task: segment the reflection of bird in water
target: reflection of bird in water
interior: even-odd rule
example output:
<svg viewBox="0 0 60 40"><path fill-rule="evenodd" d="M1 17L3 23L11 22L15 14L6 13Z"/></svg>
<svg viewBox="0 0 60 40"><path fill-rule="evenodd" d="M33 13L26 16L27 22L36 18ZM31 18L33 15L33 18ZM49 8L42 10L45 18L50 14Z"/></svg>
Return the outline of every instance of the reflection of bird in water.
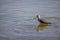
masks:
<svg viewBox="0 0 60 40"><path fill-rule="evenodd" d="M42 29L49 27L47 26L52 26L48 24L41 24L43 23L39 24L37 27L37 30L35 31L39 32L40 30L44 30Z"/></svg>
<svg viewBox="0 0 60 40"><path fill-rule="evenodd" d="M46 20L41 18L40 15L35 16L37 17L39 22L45 24L51 24L51 23L46 21Z"/></svg>

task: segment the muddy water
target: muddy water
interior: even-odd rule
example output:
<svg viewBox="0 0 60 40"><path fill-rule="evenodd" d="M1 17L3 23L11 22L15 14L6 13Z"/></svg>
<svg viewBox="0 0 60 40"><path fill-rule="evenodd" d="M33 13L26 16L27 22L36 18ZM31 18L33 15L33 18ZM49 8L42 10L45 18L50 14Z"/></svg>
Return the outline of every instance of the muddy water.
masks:
<svg viewBox="0 0 60 40"><path fill-rule="evenodd" d="M4 0L0 1L0 40L60 40L60 1L58 0L45 0L47 1L41 0L32 0L34 1L30 0ZM39 23L36 17L37 14L40 14L41 16L41 18L43 18L47 20L47 21L53 23L51 24L43 24Z"/></svg>

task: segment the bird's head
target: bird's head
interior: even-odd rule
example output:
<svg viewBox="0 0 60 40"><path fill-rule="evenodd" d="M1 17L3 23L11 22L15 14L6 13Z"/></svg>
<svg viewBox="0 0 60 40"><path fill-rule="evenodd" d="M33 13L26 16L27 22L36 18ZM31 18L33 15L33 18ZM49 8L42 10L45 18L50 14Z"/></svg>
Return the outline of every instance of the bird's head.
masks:
<svg viewBox="0 0 60 40"><path fill-rule="evenodd" d="M39 15L35 16L39 19L42 17Z"/></svg>

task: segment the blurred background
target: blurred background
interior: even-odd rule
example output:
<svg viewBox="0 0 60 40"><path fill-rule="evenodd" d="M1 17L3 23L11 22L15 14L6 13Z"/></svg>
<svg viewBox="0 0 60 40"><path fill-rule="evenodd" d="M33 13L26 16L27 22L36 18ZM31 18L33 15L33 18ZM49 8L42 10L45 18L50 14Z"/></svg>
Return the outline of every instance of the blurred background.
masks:
<svg viewBox="0 0 60 40"><path fill-rule="evenodd" d="M0 0L0 40L60 40L60 0ZM42 24L41 24L36 20L38 19L32 19L37 17L35 16L37 15L41 15L41 17L46 19L48 21L54 24L49 25L46 25L46 26ZM47 27L49 28L43 28L43 30L40 30L40 26Z"/></svg>

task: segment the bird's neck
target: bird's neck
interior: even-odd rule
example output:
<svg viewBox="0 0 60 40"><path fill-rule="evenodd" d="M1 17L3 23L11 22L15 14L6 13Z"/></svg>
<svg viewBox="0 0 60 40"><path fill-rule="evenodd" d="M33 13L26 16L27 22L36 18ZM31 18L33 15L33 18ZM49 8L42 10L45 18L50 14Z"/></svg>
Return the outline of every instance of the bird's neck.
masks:
<svg viewBox="0 0 60 40"><path fill-rule="evenodd" d="M40 19L40 17L37 18Z"/></svg>

